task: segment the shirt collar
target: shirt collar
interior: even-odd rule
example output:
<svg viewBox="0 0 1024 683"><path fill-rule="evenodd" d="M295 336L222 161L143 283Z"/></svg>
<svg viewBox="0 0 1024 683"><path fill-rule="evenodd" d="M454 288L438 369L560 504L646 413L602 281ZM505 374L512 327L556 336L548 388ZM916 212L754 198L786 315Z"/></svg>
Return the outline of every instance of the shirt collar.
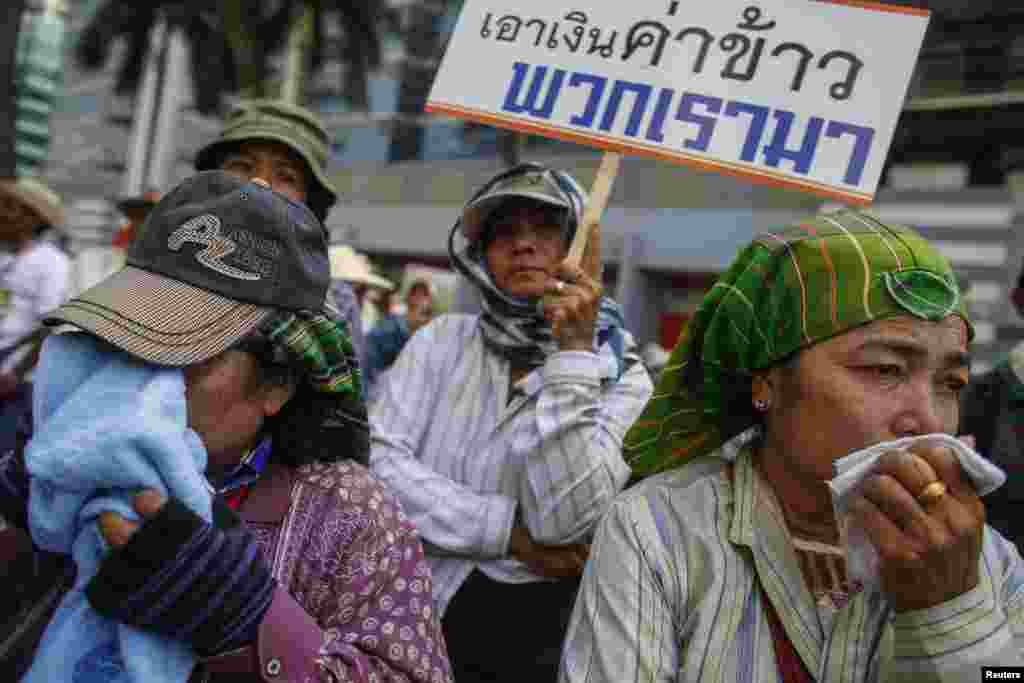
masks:
<svg viewBox="0 0 1024 683"><path fill-rule="evenodd" d="M272 441L271 437L265 437L259 444L243 457L241 461L229 471L218 485L211 487L216 493L223 493L247 484L255 482L263 472L269 459L272 449Z"/></svg>

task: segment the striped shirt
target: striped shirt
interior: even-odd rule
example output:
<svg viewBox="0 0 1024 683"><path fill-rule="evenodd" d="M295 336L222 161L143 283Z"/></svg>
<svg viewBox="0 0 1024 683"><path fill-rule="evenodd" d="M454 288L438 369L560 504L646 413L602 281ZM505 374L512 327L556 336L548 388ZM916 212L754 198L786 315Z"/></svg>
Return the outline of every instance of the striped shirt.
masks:
<svg viewBox="0 0 1024 683"><path fill-rule="evenodd" d="M572 543L587 535L628 479L629 471L620 454L622 437L641 411L653 388L649 377L635 355L632 337L626 334L628 368L617 382L601 381L613 359L589 352L557 352L548 357L545 364L510 387L510 362L486 348L476 315L443 315L419 330L405 347L392 369L381 379L378 398L370 414L372 439L371 468L398 496L422 537L433 571L435 600L441 612L475 566L496 581L515 583L543 580L507 554L510 532L518 515L536 542L552 544Z"/></svg>
<svg viewBox="0 0 1024 683"><path fill-rule="evenodd" d="M762 600L771 600L795 649L816 681L833 683L874 682L959 682L980 680L981 665L1018 665L1024 662L1024 564L1015 547L989 528L985 532L979 586L937 607L895 614L879 591L864 588L837 609L816 604L802 577L799 561L774 493L754 468L748 451L743 451L732 469L722 459L707 455L682 468L648 479L616 500L598 529L563 651L561 683L629 682L773 683L779 680L770 628Z"/></svg>

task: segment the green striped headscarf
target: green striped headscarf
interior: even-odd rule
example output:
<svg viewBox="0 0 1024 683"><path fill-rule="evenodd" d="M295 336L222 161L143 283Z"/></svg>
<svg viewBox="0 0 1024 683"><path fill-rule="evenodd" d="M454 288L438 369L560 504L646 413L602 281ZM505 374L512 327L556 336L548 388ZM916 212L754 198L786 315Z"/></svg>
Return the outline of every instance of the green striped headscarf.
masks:
<svg viewBox="0 0 1024 683"><path fill-rule="evenodd" d="M255 343L265 354L268 345L274 364L289 366L300 373L300 381L293 396L278 414L268 421L267 429L273 440L275 456L293 465L315 462L332 462L346 457L367 466L369 458L369 427L366 406L362 396L361 375L346 324L319 312L307 311L279 311L262 322L252 336Z"/></svg>
<svg viewBox="0 0 1024 683"><path fill-rule="evenodd" d="M908 227L883 223L863 212L842 211L809 219L757 237L746 246L705 297L675 349L642 416L625 437L624 455L636 478L662 471L718 449L729 439L757 424L758 418L751 405L750 386L752 371L768 368L801 349L878 319L907 314L935 322L955 313L967 322L970 337L974 336L949 262L926 240Z"/></svg>
<svg viewBox="0 0 1024 683"><path fill-rule="evenodd" d="M276 347L276 352L290 357L295 365L303 370L303 380L318 393L361 396L361 377L353 346L344 321L334 321L323 314L302 311L298 313L284 312L271 316L259 326L258 331Z"/></svg>

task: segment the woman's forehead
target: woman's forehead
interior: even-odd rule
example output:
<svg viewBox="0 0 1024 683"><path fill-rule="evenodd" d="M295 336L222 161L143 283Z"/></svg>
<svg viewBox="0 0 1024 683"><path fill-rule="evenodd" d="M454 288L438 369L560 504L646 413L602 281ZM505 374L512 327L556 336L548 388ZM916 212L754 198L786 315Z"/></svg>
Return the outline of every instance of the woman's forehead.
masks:
<svg viewBox="0 0 1024 683"><path fill-rule="evenodd" d="M864 349L887 349L895 351L940 357L966 354L969 346L968 326L959 315L951 314L938 321L931 321L908 315L900 315L889 317L858 326L825 342L834 349L850 352L857 352Z"/></svg>

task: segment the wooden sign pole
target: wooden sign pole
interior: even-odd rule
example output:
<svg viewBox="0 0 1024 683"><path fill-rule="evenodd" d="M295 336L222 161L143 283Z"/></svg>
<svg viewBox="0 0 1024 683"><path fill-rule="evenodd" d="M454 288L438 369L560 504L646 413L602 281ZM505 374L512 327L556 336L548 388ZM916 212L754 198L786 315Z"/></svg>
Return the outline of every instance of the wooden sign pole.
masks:
<svg viewBox="0 0 1024 683"><path fill-rule="evenodd" d="M610 195L611 189L619 169L621 155L617 152L605 151L591 190L588 204L585 208L582 223L577 229L567 257L566 262L574 266L580 266L591 231L599 228L600 221Z"/></svg>

